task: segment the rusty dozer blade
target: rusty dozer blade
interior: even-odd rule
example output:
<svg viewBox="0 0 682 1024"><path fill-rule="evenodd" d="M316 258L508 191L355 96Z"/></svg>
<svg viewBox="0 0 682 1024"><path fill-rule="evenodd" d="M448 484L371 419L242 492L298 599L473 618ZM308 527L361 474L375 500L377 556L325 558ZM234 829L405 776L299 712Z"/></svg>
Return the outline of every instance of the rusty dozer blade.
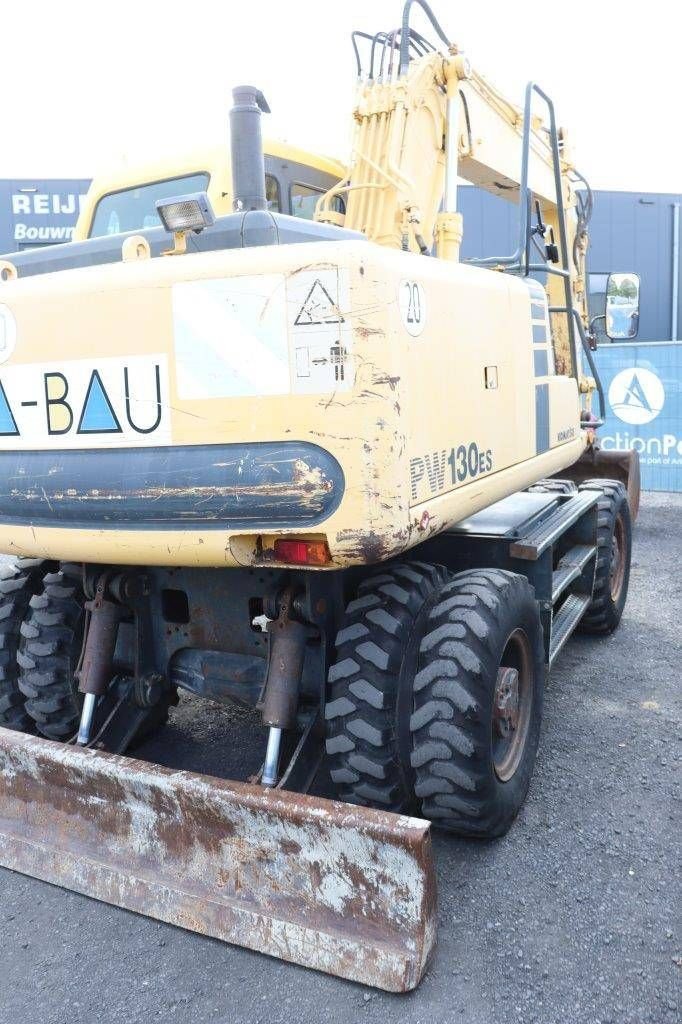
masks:
<svg viewBox="0 0 682 1024"><path fill-rule="evenodd" d="M116 755L64 745L0 728L0 865L126 909L293 962L390 991L407 991L419 984L435 942L436 883L427 821L170 769Z"/></svg>

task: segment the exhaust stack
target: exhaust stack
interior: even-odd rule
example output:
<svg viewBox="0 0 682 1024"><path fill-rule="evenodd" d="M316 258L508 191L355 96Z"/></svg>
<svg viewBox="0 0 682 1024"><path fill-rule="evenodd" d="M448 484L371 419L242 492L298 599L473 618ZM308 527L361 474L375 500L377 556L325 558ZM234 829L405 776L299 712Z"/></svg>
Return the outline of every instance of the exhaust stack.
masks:
<svg viewBox="0 0 682 1024"><path fill-rule="evenodd" d="M264 161L261 128L261 113L270 113L270 109L261 91L251 86L238 86L233 89L233 106L230 111L233 211L267 210Z"/></svg>

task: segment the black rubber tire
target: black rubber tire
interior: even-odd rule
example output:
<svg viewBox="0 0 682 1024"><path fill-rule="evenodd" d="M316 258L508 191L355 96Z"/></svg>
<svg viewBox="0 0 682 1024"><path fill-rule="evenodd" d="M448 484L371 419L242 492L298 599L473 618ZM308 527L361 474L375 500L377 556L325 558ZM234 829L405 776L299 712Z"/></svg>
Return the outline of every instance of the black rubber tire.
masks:
<svg viewBox="0 0 682 1024"><path fill-rule="evenodd" d="M31 598L29 610L21 627L21 640L17 658L20 666L19 687L25 698L25 709L40 733L48 738L59 741L67 741L77 732L83 699L78 689L74 674L81 652L85 614L83 590L77 579L58 571L45 576L43 592ZM166 691L143 724L129 746L137 746L168 721L169 707L178 704L177 689L173 688Z"/></svg>
<svg viewBox="0 0 682 1024"><path fill-rule="evenodd" d="M327 746L331 775L342 799L404 813L416 813L457 834L489 838L506 832L525 799L533 768L541 724L544 673L542 631L533 589L524 577L496 570L476 570L454 575L441 566L412 562L390 566L361 584L358 597L350 603L337 640L337 656L330 670L326 712ZM498 669L510 634L519 627L527 634L532 655L533 699L525 745L518 767L507 783L498 779L493 762L492 708Z"/></svg>
<svg viewBox="0 0 682 1024"><path fill-rule="evenodd" d="M504 571L485 569L462 572L443 587L438 602L431 609L420 646L419 669L414 681L414 710L410 721L413 744L412 763L416 777L415 792L421 799L421 814L443 828L464 836L493 839L506 833L525 800L533 770L540 735L545 671L543 637L535 592L525 577ZM508 782L498 778L493 759L493 706L498 670L511 633L521 629L528 640L529 664L533 678L527 730L518 765Z"/></svg>
<svg viewBox="0 0 682 1024"><path fill-rule="evenodd" d="M632 541L632 526L627 493L622 482L593 478L580 484L580 491L591 490L599 491L597 529L597 556L595 580L592 599L578 627L581 632L600 635L608 635L618 627L626 604L630 576ZM617 600L613 599L611 590L612 572L612 548L618 518L620 520L625 549L623 553L625 561L624 573Z"/></svg>
<svg viewBox="0 0 682 1024"><path fill-rule="evenodd" d="M82 645L84 618L84 596L78 580L57 571L45 576L43 591L31 599L29 611L21 627L21 640L18 656L20 669L19 686L26 699L25 708L41 734L53 740L66 741L77 731L82 701L74 676Z"/></svg>
<svg viewBox="0 0 682 1024"><path fill-rule="evenodd" d="M359 585L357 598L349 603L343 624L336 638L336 659L329 669L326 710L326 744L331 776L342 800L403 813L418 813L418 802L414 790L414 774L410 764L409 716L411 712L411 688L416 669L422 620L451 574L442 567L419 562L407 562L388 566Z"/></svg>
<svg viewBox="0 0 682 1024"><path fill-rule="evenodd" d="M25 710L25 698L19 687L19 668L17 660L21 624L28 611L30 599L42 589L43 577L50 565L43 560L24 558L11 565L3 566L0 575L0 726L18 731L32 732L34 728L33 718Z"/></svg>

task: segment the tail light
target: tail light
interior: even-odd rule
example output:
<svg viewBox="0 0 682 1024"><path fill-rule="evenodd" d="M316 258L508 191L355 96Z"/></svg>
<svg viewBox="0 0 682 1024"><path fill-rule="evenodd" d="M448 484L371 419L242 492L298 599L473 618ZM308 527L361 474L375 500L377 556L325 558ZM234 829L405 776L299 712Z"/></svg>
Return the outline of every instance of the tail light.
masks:
<svg viewBox="0 0 682 1024"><path fill-rule="evenodd" d="M314 540L310 541L291 539L276 539L274 546L274 552L277 560L288 564L321 566L330 564L331 557L328 545L325 540Z"/></svg>

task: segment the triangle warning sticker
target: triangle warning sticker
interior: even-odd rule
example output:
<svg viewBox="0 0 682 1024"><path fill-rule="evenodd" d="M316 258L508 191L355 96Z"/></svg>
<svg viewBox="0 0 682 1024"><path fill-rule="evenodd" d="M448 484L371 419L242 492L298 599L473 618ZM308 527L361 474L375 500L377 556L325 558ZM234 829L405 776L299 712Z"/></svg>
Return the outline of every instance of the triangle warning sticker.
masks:
<svg viewBox="0 0 682 1024"><path fill-rule="evenodd" d="M342 323L344 319L336 304L318 277L313 284L294 321L294 326L303 326Z"/></svg>
<svg viewBox="0 0 682 1024"><path fill-rule="evenodd" d="M102 383L99 373L95 370L92 374L88 387L77 431L79 434L88 433L121 433L122 429Z"/></svg>

